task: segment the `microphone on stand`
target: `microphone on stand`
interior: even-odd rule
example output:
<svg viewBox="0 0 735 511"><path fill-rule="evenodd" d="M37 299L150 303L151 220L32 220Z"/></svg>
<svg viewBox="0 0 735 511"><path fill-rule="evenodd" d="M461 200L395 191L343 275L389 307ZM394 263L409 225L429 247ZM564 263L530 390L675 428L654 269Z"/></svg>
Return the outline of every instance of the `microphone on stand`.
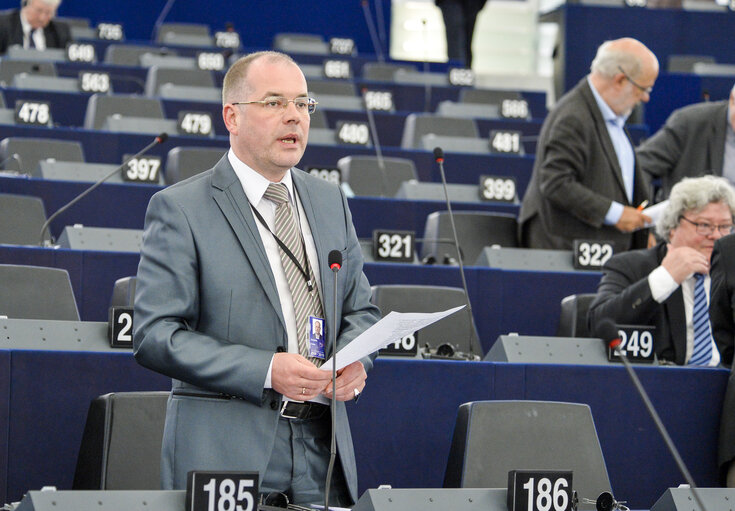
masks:
<svg viewBox="0 0 735 511"><path fill-rule="evenodd" d="M701 499L695 483L679 452L654 407L647 393L643 387L627 357L619 348L621 340L618 330L614 322L609 318L601 320L595 331L597 337L601 338L606 348L613 350L617 356L621 359L630 378L647 409L647 410L684 478L690 486L694 498L702 511L706 509Z"/></svg>
<svg viewBox="0 0 735 511"><path fill-rule="evenodd" d="M382 150L378 135L373 113L366 100L367 88L362 88L362 98L366 111L366 113L375 149L378 165L381 176L381 192L384 197L387 197L387 175L385 169L384 159L382 154Z"/></svg>
<svg viewBox="0 0 735 511"><path fill-rule="evenodd" d="M361 0L363 11L366 22L371 38L372 44L378 60L381 63L385 62L379 39L377 34L372 16L369 9L368 0Z"/></svg>
<svg viewBox="0 0 735 511"><path fill-rule="evenodd" d="M444 169L444 154L442 148L436 146L433 151L435 159L439 166L443 187L446 202L453 234L455 247L457 251L457 259L459 266L466 301L469 324L469 344L468 359L474 362L475 358L473 343L473 316L466 280L463 263L463 259L459 244L451 203L449 198L446 179Z"/></svg>
<svg viewBox="0 0 735 511"><path fill-rule="evenodd" d="M154 24L153 30L151 36L151 41L155 43L156 39L156 35L159 29L169 12L173 6L176 0L168 0L164 6Z"/></svg>
<svg viewBox="0 0 735 511"><path fill-rule="evenodd" d="M330 459L327 472L325 484L325 496L324 507L325 511L329 510L329 495L332 475L336 454L336 438L335 434L336 422L336 368L337 344L336 340L339 321L337 317L337 274L341 268L342 262L342 253L338 250L331 250L328 255L328 264L334 275L334 307L333 311L334 325L330 332L332 340L332 387L331 412L331 436Z"/></svg>
<svg viewBox="0 0 735 511"><path fill-rule="evenodd" d="M131 160L139 157L147 152L156 145L164 143L168 138L168 134L164 132L158 135L154 140L141 150L135 154L129 157L119 166L78 195L59 209L46 220L41 229L39 246L53 246L53 236L47 243L44 239L44 236L52 221L69 208L113 176L121 171Z"/></svg>

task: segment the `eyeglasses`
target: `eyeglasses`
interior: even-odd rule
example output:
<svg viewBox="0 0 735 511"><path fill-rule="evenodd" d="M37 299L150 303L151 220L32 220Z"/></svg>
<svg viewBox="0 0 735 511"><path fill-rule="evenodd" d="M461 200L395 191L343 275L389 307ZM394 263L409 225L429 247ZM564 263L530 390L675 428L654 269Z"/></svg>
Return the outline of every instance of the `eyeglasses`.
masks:
<svg viewBox="0 0 735 511"><path fill-rule="evenodd" d="M234 102L230 104L235 105L261 104L268 111L274 113L287 108L289 103L293 103L298 112L312 114L315 112L318 103L314 98L308 97L300 97L293 99L288 99L282 96L270 96L258 101Z"/></svg>
<svg viewBox="0 0 735 511"><path fill-rule="evenodd" d="M694 222L688 219L682 215L678 218L681 220L685 220L689 223L695 226L696 232L701 235L706 236L712 235L716 229L722 236L727 235L733 232L733 224L718 225L714 225L709 223L700 223Z"/></svg>
<svg viewBox="0 0 735 511"><path fill-rule="evenodd" d="M628 81L641 91L649 95L653 92L653 87L646 87L642 86L635 81L625 72L621 66L618 66L619 71L621 72Z"/></svg>

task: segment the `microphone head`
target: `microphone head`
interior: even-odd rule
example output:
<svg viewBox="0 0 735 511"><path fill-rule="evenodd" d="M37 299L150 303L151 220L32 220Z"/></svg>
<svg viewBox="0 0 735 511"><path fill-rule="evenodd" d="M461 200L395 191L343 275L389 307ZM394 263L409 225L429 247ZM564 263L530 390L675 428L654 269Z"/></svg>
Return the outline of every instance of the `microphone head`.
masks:
<svg viewBox="0 0 735 511"><path fill-rule="evenodd" d="M160 144L166 142L169 137L168 133L164 132L163 132L156 137L156 141Z"/></svg>
<svg viewBox="0 0 735 511"><path fill-rule="evenodd" d="M342 261L342 253L337 250L331 250L328 255L328 262L329 266L333 271L337 271L341 269Z"/></svg>
<svg viewBox="0 0 735 511"><path fill-rule="evenodd" d="M596 336L602 339L606 347L614 349L621 343L621 340L615 323L609 318L605 318L598 324L595 330Z"/></svg>
<svg viewBox="0 0 735 511"><path fill-rule="evenodd" d="M433 151L433 153L434 157L437 162L443 162L444 160L444 156L443 149L439 147L435 147Z"/></svg>

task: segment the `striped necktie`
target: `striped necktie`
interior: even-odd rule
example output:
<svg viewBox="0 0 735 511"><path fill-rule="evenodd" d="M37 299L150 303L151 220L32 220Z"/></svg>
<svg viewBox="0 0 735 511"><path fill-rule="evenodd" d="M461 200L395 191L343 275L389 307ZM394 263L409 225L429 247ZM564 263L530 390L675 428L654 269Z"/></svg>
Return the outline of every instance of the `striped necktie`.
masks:
<svg viewBox="0 0 735 511"><path fill-rule="evenodd" d="M692 356L689 361L689 365L708 365L712 357L712 339L709 314L706 293L704 287L704 275L700 274L695 274L694 298L693 307L693 323L694 339Z"/></svg>
<svg viewBox="0 0 735 511"><path fill-rule="evenodd" d="M301 267L310 277L312 288L311 292L306 278L300 269L279 244L279 253L292 297L297 327L299 353L317 365L321 365L324 360L309 357L309 316L324 317L323 310L315 282L316 277L310 266L305 253L305 247L300 229L288 198L288 188L282 183L270 183L263 197L277 204L275 216L275 236L287 247Z"/></svg>
<svg viewBox="0 0 735 511"><path fill-rule="evenodd" d="M35 42L35 41L33 36L35 31L36 30L32 29L28 31L28 48L31 49L35 49L37 48Z"/></svg>

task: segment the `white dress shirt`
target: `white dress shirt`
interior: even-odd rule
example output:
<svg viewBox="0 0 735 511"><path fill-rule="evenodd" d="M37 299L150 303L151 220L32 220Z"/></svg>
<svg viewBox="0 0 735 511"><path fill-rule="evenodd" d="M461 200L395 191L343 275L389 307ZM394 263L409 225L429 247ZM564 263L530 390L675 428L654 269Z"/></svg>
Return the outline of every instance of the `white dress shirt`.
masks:
<svg viewBox="0 0 735 511"><path fill-rule="evenodd" d="M44 31L42 28L34 30L28 22L25 17L21 9L20 16L21 24L24 36L23 43L23 47L27 49L31 47L29 40L31 36L35 44L35 48L39 50L46 50L46 43Z"/></svg>
<svg viewBox="0 0 735 511"><path fill-rule="evenodd" d="M278 245L271 231L275 233L275 212L277 207L275 203L263 197L269 185L270 181L237 158L231 148L228 153L228 159L234 170L241 184L250 204L251 208L257 209L262 216L271 232L267 230L257 218L255 219L275 281L281 307L286 327L289 353L299 353L298 344L297 327L292 296L282 264ZM290 168L281 181L288 188L292 210L295 202L298 207L296 212L305 244L307 256L309 260L320 297L323 296L319 276L319 267L315 244L303 207L295 192ZM271 376L272 364L272 359L264 383L264 388L272 388ZM325 397L321 395L312 400L325 404L330 403Z"/></svg>
<svg viewBox="0 0 735 511"><path fill-rule="evenodd" d="M681 284L685 311L686 333L686 345L685 364L689 361L693 352L694 338L693 322L694 292L695 278L693 274L685 279ZM653 297L657 302L661 303L667 299L679 286L670 274L663 266L659 266L649 275L648 280ZM711 343L712 345L712 357L709 366L717 367L720 362L720 353L712 337ZM710 299L710 289L711 279L709 275L705 275L704 286L708 304Z"/></svg>
<svg viewBox="0 0 735 511"><path fill-rule="evenodd" d="M632 146L624 129L624 125L628 116L618 116L601 97L588 76L587 80L598 107L603 118L615 151L621 170L627 198L630 204L633 200L635 173L635 158ZM623 204L613 201L605 217L605 224L614 225L619 221L623 211Z"/></svg>

